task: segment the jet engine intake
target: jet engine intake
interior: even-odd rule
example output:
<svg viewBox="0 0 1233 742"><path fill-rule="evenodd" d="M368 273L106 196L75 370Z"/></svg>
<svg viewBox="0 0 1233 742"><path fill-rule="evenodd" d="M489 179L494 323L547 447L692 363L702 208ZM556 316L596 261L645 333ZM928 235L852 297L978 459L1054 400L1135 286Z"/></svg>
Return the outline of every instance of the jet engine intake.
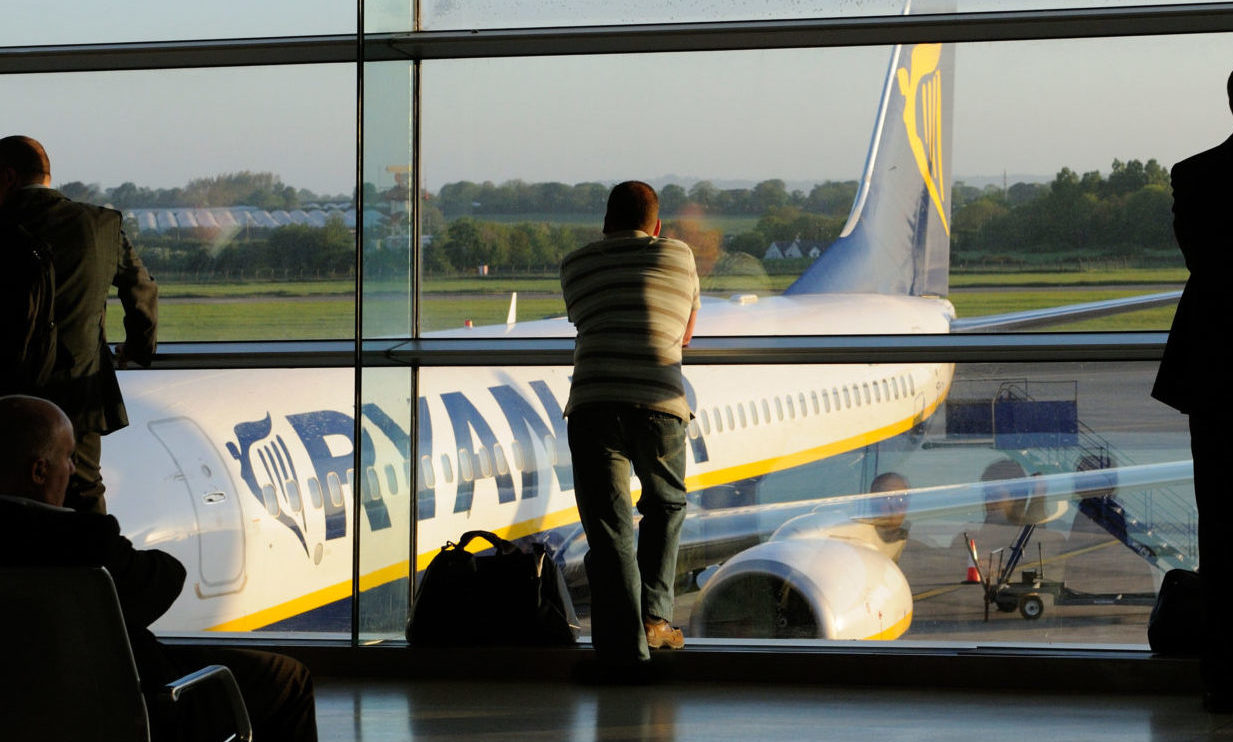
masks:
<svg viewBox="0 0 1233 742"><path fill-rule="evenodd" d="M894 562L884 554L861 543L832 538L791 538L763 542L736 555L721 566L706 582L697 599L690 621L691 635L703 637L754 638L894 639L903 634L911 623L912 597L906 578Z"/></svg>

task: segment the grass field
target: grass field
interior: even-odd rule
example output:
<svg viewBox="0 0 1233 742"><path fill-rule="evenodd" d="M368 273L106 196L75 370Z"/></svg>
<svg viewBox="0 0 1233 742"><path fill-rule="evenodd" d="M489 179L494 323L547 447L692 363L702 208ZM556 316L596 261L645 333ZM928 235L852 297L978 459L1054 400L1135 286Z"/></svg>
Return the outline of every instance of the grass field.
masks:
<svg viewBox="0 0 1233 742"><path fill-rule="evenodd" d="M530 223L589 228L597 228L602 224L603 214L518 213L520 214L486 214L473 216L477 221L507 224ZM721 231L726 235L734 235L753 230L759 220L760 216L736 215L713 215L688 219L697 223L704 229ZM680 217L664 217L665 224L678 221ZM456 217L451 217L448 221L453 221Z"/></svg>
<svg viewBox="0 0 1233 742"><path fill-rule="evenodd" d="M353 282L340 280L315 282L264 282L225 284L168 284L160 287L160 340L165 342L220 340L334 339L354 337ZM1184 269L1123 269L1101 272L953 274L951 300L961 318L1130 296L1150 290L1134 286L1179 285L1186 279ZM459 328L468 320L477 325L504 323L511 293L518 291L518 319L525 321L563 315L564 309L557 277L543 275L528 277L467 277L426 279L422 286L421 326L426 331ZM365 304L365 333L372 336L407 336L409 324L405 288L394 282L370 284L371 297ZM1077 331L1162 330L1169 328L1174 308L1169 307L1062 325L1050 329ZM725 297L735 293L779 294L796 276L708 276L701 279L705 294ZM108 314L108 337L115 341L123 338L119 303Z"/></svg>
<svg viewBox="0 0 1233 742"><path fill-rule="evenodd" d="M1183 284L1189 274L1185 268L1126 268L1104 271L992 273L951 273L950 286L956 287L1055 286L1159 284Z"/></svg>
<svg viewBox="0 0 1233 742"><path fill-rule="evenodd" d="M955 293L949 297L959 317L971 317L1000 314L1062 305L1121 298L1146 292L1139 290L1051 290L1041 289L1030 291L1018 291L998 290ZM1096 319L1066 323L1044 328L1037 328L1037 331L1138 331L1167 330L1171 323L1175 308L1170 306L1133 312Z"/></svg>

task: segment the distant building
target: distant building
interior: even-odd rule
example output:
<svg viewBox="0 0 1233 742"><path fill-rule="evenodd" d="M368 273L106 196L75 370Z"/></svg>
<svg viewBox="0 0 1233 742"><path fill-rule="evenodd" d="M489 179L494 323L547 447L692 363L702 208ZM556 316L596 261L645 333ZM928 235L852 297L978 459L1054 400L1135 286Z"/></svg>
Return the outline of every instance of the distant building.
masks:
<svg viewBox="0 0 1233 742"><path fill-rule="evenodd" d="M346 204L334 204L306 211L266 210L250 206L217 207L192 209L176 208L130 209L125 212L125 218L133 222L125 228L143 232L165 233L180 230L202 229L212 231L234 231L240 229L255 230L274 229L294 223L321 229L333 219L341 220L346 228L355 230L357 222L355 210ZM379 210L365 210L365 227L379 226L386 218Z"/></svg>
<svg viewBox="0 0 1233 742"><path fill-rule="evenodd" d="M826 248L828 244L821 241L803 240L798 237L791 242L781 241L773 242L764 255L763 260L795 259L804 257L813 258L819 257Z"/></svg>

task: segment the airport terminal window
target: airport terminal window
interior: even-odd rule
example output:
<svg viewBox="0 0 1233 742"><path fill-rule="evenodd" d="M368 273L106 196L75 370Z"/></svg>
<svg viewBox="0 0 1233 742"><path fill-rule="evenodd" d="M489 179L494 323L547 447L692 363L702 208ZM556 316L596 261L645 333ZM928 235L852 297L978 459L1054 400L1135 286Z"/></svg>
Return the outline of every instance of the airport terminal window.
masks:
<svg viewBox="0 0 1233 742"><path fill-rule="evenodd" d="M365 62L362 161L355 162L356 64L335 64L2 76L0 95L32 102L30 126L51 130L83 106L98 111L88 133L48 138L59 185L83 198L114 203L164 289L163 340L332 339L363 339L484 335L484 325L546 327L540 337L567 333L555 273L559 254L597 236L605 190L617 176L596 163L620 162L665 194L667 230L695 246L706 303L735 296L777 297L841 231L855 195L891 48L851 48ZM1227 34L958 44L955 82L929 89L943 100L954 94L953 138L933 141L947 157L938 198L949 202L950 298L960 319L1176 288L1186 275L1169 237L1167 165L1224 137ZM1060 599L1037 624L1004 613L993 635L1056 642L1140 642L1141 606L1076 606L1054 581L1088 592L1151 592L1158 568L1120 562L1135 551L1108 527L1117 510L1156 513L1154 552L1187 564L1187 482L1171 465L1186 456L1177 420L1136 404L1100 404L1110 388L1141 387L1153 364L1040 364L1029 367L959 364L951 387L927 368L885 365L877 380L860 366L772 368L760 416L706 382L699 381L699 421L691 425L690 450L701 472L719 466L755 432L770 449L756 484L723 494L747 504L808 502L830 494L864 494L871 475L905 461L913 488L976 482L1003 455L1053 488L1092 442L1067 440L1045 412L1027 430L986 430L999 416L985 386L1024 379L1030 398L1012 398L1032 414L1072 401L1051 385L1075 383L1077 419L1113 444L1103 460L1159 466L1158 480L1119 482L1116 507L1093 496L1053 519L1049 501L979 490L982 560L1026 519L1040 517L1043 562L1034 567ZM300 549L306 564L327 565L334 587L351 582L351 538L360 538L361 621L317 624L378 639L400 635L410 574L457 529L449 519L526 503L526 486L547 497L552 523L572 523L560 483L570 472L559 406L563 368L538 378L548 389L522 385L519 366L472 394L468 385L490 370L365 369L356 401L351 369L338 369L319 418L280 417L285 391L261 395L248 371L219 373L238 381L213 398L252 406L252 417L229 422L214 449L277 548ZM496 3L434 4L415 20L407 3L368 0L366 31L636 23L894 13L900 3L780 3L756 10L723 1L514 9ZM266 8L207 19L175 2L139 23L32 24L41 8L23 10L0 33L0 45L175 39L192 23L193 37L354 33L354 6L344 4L294 17ZM895 415L895 435L826 465L840 473L819 477L815 463L775 470L786 451L828 424L850 436L877 415ZM740 589L713 582L702 625L711 636L756 636L771 601L753 579ZM604 94L633 80L655 80L654 95L678 126L648 146L649 125L631 124L627 141L604 139L622 119ZM905 638L942 638L958 624L980 641L970 594L923 598ZM1173 312L1168 305L1067 328L1164 330ZM953 546L961 523L914 525L906 555ZM850 410L838 418L810 416L801 381L822 371L822 409ZM911 592L954 579L919 570L929 558L899 562ZM399 498L398 472L408 479L417 458L418 498ZM745 328L749 334L801 334L801 324ZM491 392L508 385L527 407L507 408ZM1166 126L1144 113L1143 99L1172 114ZM290 455L290 426L313 450ZM792 429L771 425L770 396L781 422L785 400ZM323 433L358 410L359 427ZM533 536L526 519L508 524L512 536ZM440 393L463 387L472 409ZM121 337L118 306L108 318L111 337ZM1171 59L1170 75L1150 74L1159 58ZM239 619L210 627L266 628ZM986 2L960 2L959 11L990 9ZM572 101L546 117L544 101ZM715 367L715 379L750 370ZM359 462L347 451L359 429ZM274 432L265 451L264 411ZM719 575L698 570L695 587Z"/></svg>
<svg viewBox="0 0 1233 742"><path fill-rule="evenodd" d="M510 5L499 0L481 0L468 3L430 3L423 7L422 25L425 30L513 28L552 26L645 24L656 23L769 20L890 15L902 14L905 3L900 0L865 0L855 3L838 3L820 0L766 2L752 5L731 0L677 0L670 2L650 0L633 0L616 5L595 0L557 4ZM945 2L918 1L911 4L915 13L976 12L1019 10L1035 10L1041 6L1030 0L964 0ZM1097 7L1107 4L1096 0L1055 0L1049 3L1049 8L1076 8ZM1183 0L1164 0L1167 4Z"/></svg>
<svg viewBox="0 0 1233 742"><path fill-rule="evenodd" d="M21 131L42 140L51 157L53 183L71 198L114 206L124 214L124 226L144 263L160 285L159 342L220 340L343 339L355 337L355 83L353 66L331 64L270 67L0 75L0 97L25 101ZM107 315L108 338L123 340L122 311L117 301ZM65 123L89 120L90 126L67 128ZM109 15L125 18L107 4Z"/></svg>
<svg viewBox="0 0 1233 742"><path fill-rule="evenodd" d="M54 45L234 38L248 38L330 34L354 34L356 29L356 8L354 3L341 3L330 0L267 0L258 4L239 0L218 0L207 6L188 0L163 0L153 3L143 0L115 0L105 3L74 0L53 5L39 3L11 4L7 6L5 24L0 29L0 46Z"/></svg>
<svg viewBox="0 0 1233 742"><path fill-rule="evenodd" d="M722 554L684 549L678 620L692 636L768 639L869 638L967 642L1000 641L1028 644L1143 644L1151 599L1164 569L1192 565L1196 555L1195 519L1185 420L1149 397L1155 363L1042 363L885 365L874 372L891 379L909 370L924 381L921 398L864 406L840 429L824 416L799 417L788 436L739 427L725 427L723 447L705 431L692 439L688 455L689 522L738 525L746 520L757 545ZM564 472L533 437L524 477L485 471L455 486L428 487L436 515L419 520L420 561L481 517L499 533L557 544L567 576L580 588L582 545L571 494L561 488ZM568 367L501 369L505 392L489 392L493 368L423 369L421 390L432 425L430 439L452 441L461 420L449 416L450 399L468 398L497 442L509 441L537 427L564 425L552 416L568 394ZM902 517L902 531L865 534L875 548L860 551L869 570L882 560L896 579L876 587L883 624L855 621L856 612L827 629L818 617L813 586L824 591L844 575L828 573L828 560L799 554L784 543L814 519L827 525L809 537L820 555L853 532L827 534L831 524L867 516ZM752 373L770 388L831 375L848 376L855 366L686 367L686 375L699 397L715 398ZM991 622L985 623L983 588L963 583L969 537L977 542L982 569L1001 575L991 595ZM890 471L907 481L909 494L888 499L870 491L875 477ZM1025 619L1018 608L1026 595L1042 596L1045 614ZM1009 547L1028 524L1035 528L1027 549L1012 557ZM902 555L881 556L882 538L902 539ZM1083 460L1094 455L1108 466L1091 473ZM808 577L798 584L775 576L797 572ZM590 607L583 593L577 594L584 622ZM738 472L739 481L725 480L721 472ZM785 569L767 569L767 561L784 563ZM509 405L515 394L526 404ZM542 522L562 524L542 531Z"/></svg>
<svg viewBox="0 0 1233 742"><path fill-rule="evenodd" d="M714 300L739 297L750 312L787 289L810 262L810 249L825 253L850 218L891 52L889 47L840 48L490 59L427 60L422 64L422 330L466 337L466 325L500 324L508 315L515 290L520 332L550 336L569 331L561 322L534 323L564 312L555 273L560 254L597 237L606 185L604 162L622 162L621 172L723 172L712 180L648 175L665 194L665 231L695 243L704 296ZM946 204L950 276L928 293L946 294L960 321L1058 305L1107 301L1179 290L1187 273L1171 236L1168 164L1224 138L1223 57L1227 34L1190 35L956 44L938 69L954 68L937 93L952 122L935 143L940 152L938 200ZM673 107L674 133L662 136L652 120L638 119L600 91L641 79L656 79L661 99L688 103ZM1174 304L1165 302L1121 315L1021 328L1035 330L1168 330ZM747 330L761 334L854 332L861 324L852 317L823 329L777 320ZM1161 110L1187 110L1181 131L1169 121L1146 121L1135 100L1167 100ZM578 101L546 122L537 100ZM1165 53L1182 68L1164 77L1150 63ZM909 137L901 122L881 128L884 138ZM820 140L805 121L827 120L828 136ZM1100 96L1090 95L1089 74L1108 82ZM745 115L748 110L798 112L792 117ZM1066 110L1066 117L1042 119L1041 110ZM1010 136L1031 121L1033 136ZM917 174L914 160L895 171ZM721 332L702 322L699 336ZM521 143L514 154L506 146L511 136ZM533 94L523 90L529 80L539 81Z"/></svg>

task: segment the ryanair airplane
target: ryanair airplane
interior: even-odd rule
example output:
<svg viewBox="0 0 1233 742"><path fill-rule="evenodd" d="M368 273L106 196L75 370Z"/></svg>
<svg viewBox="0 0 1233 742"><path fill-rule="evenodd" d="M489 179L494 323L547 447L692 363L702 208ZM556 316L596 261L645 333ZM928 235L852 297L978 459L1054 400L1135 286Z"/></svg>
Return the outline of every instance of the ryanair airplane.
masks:
<svg viewBox="0 0 1233 742"><path fill-rule="evenodd" d="M122 377L132 425L107 440L104 461L110 507L137 546L165 549L186 563L192 587L155 627L165 631L346 630L350 625L353 559L357 552L361 604L375 608L360 631L400 632L409 582L446 542L473 528L549 543L577 594L586 595L581 559L587 547L578 521L562 406L568 394L570 368L425 369L418 399L410 400L404 370L365 370L366 403L354 410L352 369L281 371L275 386L268 371L126 372ZM688 395L696 417L689 430L688 486L691 500L680 556L681 574L701 577L690 630L693 635L806 636L833 639L894 639L908 630L914 612L911 591L897 561L907 537L905 519L960 512L984 513L985 494L978 484L904 492L902 480L887 477L921 441L923 424L947 398L955 369L951 363L763 367L685 367ZM1009 327L1112 311L1110 303L1071 307L1043 316L1027 313L959 322L947 299L949 260L949 167L953 49L935 43L894 48L858 196L842 235L781 296L703 300L696 335L901 335ZM1009 513L1016 522L1045 522L1086 491L1107 491L1109 479L1089 473L1036 477ZM573 336L566 319L510 323L437 336L526 337ZM1181 468L1146 468L1117 474L1122 488L1187 477ZM361 417L363 471L354 471L353 413ZM807 476L812 491L776 486L777 477ZM417 553L407 556L414 512ZM413 404L418 413L418 429L408 429Z"/></svg>

